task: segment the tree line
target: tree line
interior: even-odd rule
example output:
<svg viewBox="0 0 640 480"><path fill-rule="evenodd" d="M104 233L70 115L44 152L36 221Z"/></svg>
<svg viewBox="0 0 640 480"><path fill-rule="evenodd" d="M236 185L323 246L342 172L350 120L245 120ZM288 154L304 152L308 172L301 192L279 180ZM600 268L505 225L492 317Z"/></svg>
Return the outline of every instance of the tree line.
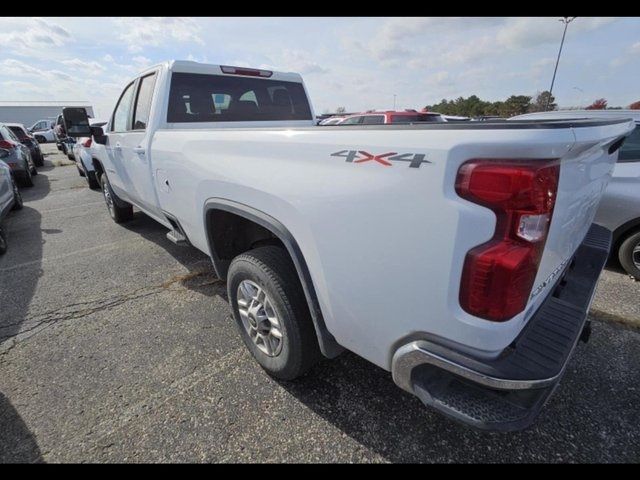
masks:
<svg viewBox="0 0 640 480"><path fill-rule="evenodd" d="M473 117L486 116L492 116L509 117L526 113L553 110L558 108L553 95L548 91L538 92L535 96L519 95L512 95L505 100L492 102L481 100L477 95L472 95L466 98L460 97L454 100L442 99L439 103L425 106L424 110L450 115ZM605 98L595 100L591 105L584 107L572 107L571 109L585 108L590 109L619 109L623 107L609 107ZM640 101L631 104L628 108L635 109L640 109Z"/></svg>

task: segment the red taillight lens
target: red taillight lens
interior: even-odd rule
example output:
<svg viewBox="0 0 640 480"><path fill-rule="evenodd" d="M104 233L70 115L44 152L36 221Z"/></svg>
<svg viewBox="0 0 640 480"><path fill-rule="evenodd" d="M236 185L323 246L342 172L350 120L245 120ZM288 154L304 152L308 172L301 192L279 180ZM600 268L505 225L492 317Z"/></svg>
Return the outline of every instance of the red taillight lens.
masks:
<svg viewBox="0 0 640 480"><path fill-rule="evenodd" d="M0 148L9 149L13 149L17 144L14 142L6 140L0 140Z"/></svg>
<svg viewBox="0 0 640 480"><path fill-rule="evenodd" d="M92 143L92 140L93 139L89 138L82 143L83 147L88 148L90 147Z"/></svg>
<svg viewBox="0 0 640 480"><path fill-rule="evenodd" d="M537 160L533 161L473 160L461 165L456 180L456 191L463 198L494 210L497 219L495 233L491 240L470 250L466 255L462 276L459 300L463 309L473 315L493 321L506 321L523 310L526 305L537 273L548 232L557 193L560 167L558 161Z"/></svg>

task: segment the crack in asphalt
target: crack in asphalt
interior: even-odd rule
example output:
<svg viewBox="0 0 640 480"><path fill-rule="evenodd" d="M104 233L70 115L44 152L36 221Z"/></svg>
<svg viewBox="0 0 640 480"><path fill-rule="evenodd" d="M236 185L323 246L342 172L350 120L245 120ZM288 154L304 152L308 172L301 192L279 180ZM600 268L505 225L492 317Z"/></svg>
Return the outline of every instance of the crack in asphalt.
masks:
<svg viewBox="0 0 640 480"><path fill-rule="evenodd" d="M68 304L56 309L29 317L23 321L0 325L0 342L6 342L0 346L0 356L4 356L9 352L19 343L33 337L47 328L58 323L82 318L97 312L112 309L128 302L170 291L176 292L181 290L205 287L223 282L213 276L210 271L203 270L196 271L177 275L159 285L138 288L128 293L114 295L110 297ZM27 326L6 336L1 333L6 330L21 325ZM191 285L190 280L204 276L204 281ZM179 284L177 288L172 287Z"/></svg>

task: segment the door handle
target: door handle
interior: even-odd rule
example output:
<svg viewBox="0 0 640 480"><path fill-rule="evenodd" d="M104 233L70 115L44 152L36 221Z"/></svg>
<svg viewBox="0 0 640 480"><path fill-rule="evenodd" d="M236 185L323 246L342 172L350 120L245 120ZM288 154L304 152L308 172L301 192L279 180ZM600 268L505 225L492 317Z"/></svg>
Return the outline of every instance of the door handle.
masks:
<svg viewBox="0 0 640 480"><path fill-rule="evenodd" d="M146 150L145 149L144 147L138 146L133 148L133 152L137 154L144 155Z"/></svg>

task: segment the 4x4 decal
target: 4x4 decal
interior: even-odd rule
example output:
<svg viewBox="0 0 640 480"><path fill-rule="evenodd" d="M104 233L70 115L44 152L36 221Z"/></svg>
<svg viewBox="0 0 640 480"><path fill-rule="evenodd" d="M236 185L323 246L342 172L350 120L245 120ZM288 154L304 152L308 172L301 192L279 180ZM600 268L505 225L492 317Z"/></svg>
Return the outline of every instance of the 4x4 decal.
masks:
<svg viewBox="0 0 640 480"><path fill-rule="evenodd" d="M410 168L419 168L424 163L433 163L425 159L425 154L421 154L409 153L399 154L396 152L391 152L375 155L365 151L359 150L343 150L331 154L331 156L344 157L346 162L359 163L373 161L385 166L392 166L392 162L408 162Z"/></svg>

